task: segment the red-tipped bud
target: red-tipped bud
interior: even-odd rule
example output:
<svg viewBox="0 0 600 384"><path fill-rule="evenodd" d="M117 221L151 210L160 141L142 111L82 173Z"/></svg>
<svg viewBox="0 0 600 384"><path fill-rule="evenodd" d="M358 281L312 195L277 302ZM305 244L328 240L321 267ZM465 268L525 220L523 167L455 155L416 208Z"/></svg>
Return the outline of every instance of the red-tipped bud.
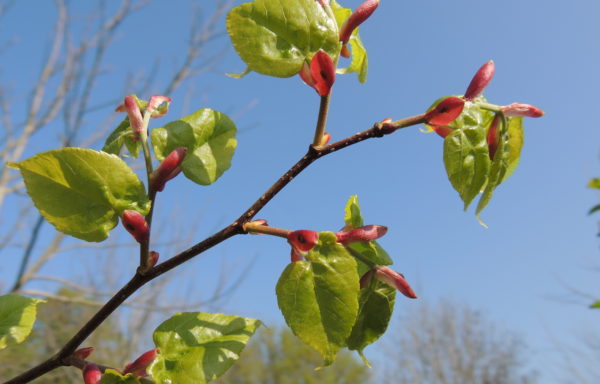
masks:
<svg viewBox="0 0 600 384"><path fill-rule="evenodd" d="M464 95L465 100L471 101L481 95L484 90L487 86L491 80L494 74L495 70L495 65L491 59L480 68L472 79Z"/></svg>
<svg viewBox="0 0 600 384"><path fill-rule="evenodd" d="M151 350L144 353L137 359L132 363L126 365L124 369L123 374L125 375L129 373L132 373L137 376L143 377L148 375L146 371L147 367L153 362L156 357L159 350L158 348Z"/></svg>
<svg viewBox="0 0 600 384"><path fill-rule="evenodd" d="M147 111L151 112L151 117L156 118L164 116L168 111L169 104L173 100L169 97L160 95L153 95L150 99L146 107Z"/></svg>
<svg viewBox="0 0 600 384"><path fill-rule="evenodd" d="M369 270L362 276L361 277L359 282L360 286L360 289L363 289L368 286L375 272L374 270Z"/></svg>
<svg viewBox="0 0 600 384"><path fill-rule="evenodd" d="M87 363L84 367L82 372L84 381L84 384L98 384L100 381L102 376L102 372L101 371L97 365L92 363Z"/></svg>
<svg viewBox="0 0 600 384"><path fill-rule="evenodd" d="M75 351L72 355L75 358L83 360L90 356L94 349L93 347L84 347L86 348L81 348Z"/></svg>
<svg viewBox="0 0 600 384"><path fill-rule="evenodd" d="M496 114L490 125L488 129L487 136L487 141L490 160L493 160L498 147L500 138L499 136L498 127L501 120L501 114Z"/></svg>
<svg viewBox="0 0 600 384"><path fill-rule="evenodd" d="M534 106L526 104L517 103L513 103L506 106L501 107L501 112L503 112L506 116L511 117L521 116L528 117L538 118L544 115L544 111Z"/></svg>
<svg viewBox="0 0 600 384"><path fill-rule="evenodd" d="M344 245L354 242L365 242L374 240L383 236L387 233L387 227L379 225L369 225L346 231L336 232L337 242L338 242Z"/></svg>
<svg viewBox="0 0 600 384"><path fill-rule="evenodd" d="M319 145L322 146L324 146L328 144L331 138L331 134L327 132L325 132L322 137Z"/></svg>
<svg viewBox="0 0 600 384"><path fill-rule="evenodd" d="M143 118L134 96L127 96L124 100L124 109L127 113L132 130L135 134L139 134L143 129ZM118 111L121 108L117 108Z"/></svg>
<svg viewBox="0 0 600 384"><path fill-rule="evenodd" d="M290 233L287 237L289 243L294 247L303 252L310 251L316 244L318 240L318 233L314 231L310 230L298 230Z"/></svg>
<svg viewBox="0 0 600 384"><path fill-rule="evenodd" d="M155 266L157 264L159 257L159 253L155 251L150 251L148 256L149 260L148 266L151 268Z"/></svg>
<svg viewBox="0 0 600 384"><path fill-rule="evenodd" d="M329 94L335 81L335 66L330 56L324 50L319 50L312 58L310 66L310 74L315 83L312 86L320 96L325 96Z"/></svg>
<svg viewBox="0 0 600 384"><path fill-rule="evenodd" d="M445 138L453 131L451 127L447 126L448 125L438 126L432 125L431 127L435 133L437 133L440 137Z"/></svg>
<svg viewBox="0 0 600 384"><path fill-rule="evenodd" d="M465 102L462 98L451 96L441 101L437 106L425 114L426 123L430 125L440 126L447 125L459 117L463 110Z"/></svg>
<svg viewBox="0 0 600 384"><path fill-rule="evenodd" d="M354 30L367 19L368 19L378 6L381 0L366 0L355 10L343 24L340 30L339 38L344 44L348 43L351 35Z"/></svg>
<svg viewBox="0 0 600 384"><path fill-rule="evenodd" d="M187 153L187 147L179 147L175 149L166 157L152 174L150 180L151 189L158 191L163 191L166 182L177 176L181 171L180 166L184 159Z"/></svg>
<svg viewBox="0 0 600 384"><path fill-rule="evenodd" d="M377 266L375 269L375 275L378 280L395 288L407 297L415 299L417 297L412 289L408 283L405 279L403 275L387 267L383 266Z"/></svg>
<svg viewBox="0 0 600 384"><path fill-rule="evenodd" d="M146 221L143 215L138 212L134 210L125 210L121 218L124 226L127 231L135 238L137 242L141 243L147 240L149 233L149 229Z"/></svg>
<svg viewBox="0 0 600 384"><path fill-rule="evenodd" d="M314 88L315 86L315 81L312 76L311 73L311 69L309 64L305 61L299 73L299 75L304 82L308 85Z"/></svg>

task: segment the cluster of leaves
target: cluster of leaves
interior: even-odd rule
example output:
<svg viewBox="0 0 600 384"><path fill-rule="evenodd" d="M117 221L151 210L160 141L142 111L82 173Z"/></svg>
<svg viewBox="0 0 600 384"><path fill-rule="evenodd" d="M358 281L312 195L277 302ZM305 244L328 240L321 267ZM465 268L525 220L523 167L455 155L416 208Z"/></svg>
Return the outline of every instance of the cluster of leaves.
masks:
<svg viewBox="0 0 600 384"><path fill-rule="evenodd" d="M29 195L40 212L57 230L85 241L104 241L126 211L135 211L143 222L143 216L151 217L153 198L158 189L152 189L152 160L163 161L179 148L186 154L178 166L187 178L199 185L211 185L229 168L237 144L235 124L225 114L205 108L146 133L149 117L159 117L167 112L168 103L153 109L151 103L129 95L125 103L128 115L109 136L102 151L78 148L67 148L45 152L9 166L21 172ZM368 366L363 349L384 335L391 317L395 300L395 288L376 278L364 279L393 262L376 240L342 244L334 232L321 232L302 260L295 260L285 268L276 286L278 303L285 320L296 336L321 354L325 366L333 363L339 351L344 348L357 351ZM326 56L325 63L334 76L325 76L330 82L325 95L318 91L321 97L327 98L336 73L341 74L356 73L360 82L366 81L368 68L367 54L355 24L349 32L346 22L356 14L332 0L255 0L232 9L227 16L227 29L233 45L247 67L240 77L252 71L274 77L290 77L302 73L316 55ZM478 194L482 194L475 212L478 216L489 202L493 192L517 167L523 142L522 117L505 115L500 107L489 104L480 94L491 77L489 75L476 97L451 97L462 106L456 115L439 128L429 116L447 113L443 104L449 97L440 98L419 121L426 121L432 130L444 129L444 161L450 182L460 195L466 209ZM236 361L247 342L261 324L259 320L221 314L178 313L160 325L154 333L154 342L159 352L150 365L139 370L161 383L204 383L220 376ZM0 298L0 348L23 341L31 330L39 300L6 296ZM352 196L346 205L344 219L346 231L364 227L357 196ZM147 188L123 159L126 148L130 156L137 158L143 150L149 179ZM100 383L140 383L139 373L106 369ZM490 141L490 127L497 116L501 117L493 147ZM347 44L352 53L348 67L337 68L340 57L349 54ZM3 313L23 313L23 316L2 316ZM142 249L149 244L139 239ZM341 41L341 31L349 39ZM312 80L306 73L301 79ZM376 6L378 1L366 0Z"/></svg>

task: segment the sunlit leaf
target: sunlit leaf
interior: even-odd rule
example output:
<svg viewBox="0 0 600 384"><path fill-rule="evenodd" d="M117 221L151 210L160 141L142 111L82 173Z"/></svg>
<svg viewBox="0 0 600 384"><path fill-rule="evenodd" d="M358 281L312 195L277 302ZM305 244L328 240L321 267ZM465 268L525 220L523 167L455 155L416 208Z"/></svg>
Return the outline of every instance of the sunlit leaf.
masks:
<svg viewBox="0 0 600 384"><path fill-rule="evenodd" d="M270 0L257 0L242 4L232 9L227 16L227 29L235 49L250 70L267 75L279 77L289 77L298 73L304 62L320 49L325 51L336 61L341 46L338 37L338 31L336 23L316 0L298 0L292 1Z"/></svg>
<svg viewBox="0 0 600 384"><path fill-rule="evenodd" d="M599 189L600 189L600 178L594 178L589 181L587 186L590 188Z"/></svg>
<svg viewBox="0 0 600 384"><path fill-rule="evenodd" d="M188 152L181 166L184 175L189 179L201 185L209 185L216 181L229 167L237 144L236 136L236 127L232 120L226 115L208 108L204 108L180 119L169 123L163 127L152 130L151 135L152 142L157 158L162 161L172 150L178 147L186 147Z"/></svg>
<svg viewBox="0 0 600 384"><path fill-rule="evenodd" d="M156 358L149 368L149 372L156 383L189 384L203 384L220 376L228 370L239 358L240 354L250 338L261 324L259 320L235 316L195 312L196 313L178 313L158 326L153 335L155 345L160 349Z"/></svg>
<svg viewBox="0 0 600 384"><path fill-rule="evenodd" d="M276 290L279 306L286 321L296 336L315 349L323 356L325 365L332 364L340 348L346 346L346 341L352 330L358 311L359 282L354 259L343 246L337 243L335 235L329 232L321 232L319 238L319 243L308 253L307 260L290 263L280 277Z"/></svg>
<svg viewBox="0 0 600 384"><path fill-rule="evenodd" d="M99 384L139 384L140 380L132 374L122 375L118 372L112 369L107 369L103 374L101 380Z"/></svg>
<svg viewBox="0 0 600 384"><path fill-rule="evenodd" d="M28 193L41 214L59 231L83 240L98 242L107 239L110 230L117 224L118 218L124 210L136 210L144 215L148 213L150 205L144 186L133 171L117 156L103 152L80 148L63 148L42 153L18 163L10 163L9 166L20 170Z"/></svg>
<svg viewBox="0 0 600 384"><path fill-rule="evenodd" d="M37 308L37 304L44 302L43 300L29 298L11 294L0 296L0 350L12 345L22 343L30 334L36 319Z"/></svg>
<svg viewBox="0 0 600 384"><path fill-rule="evenodd" d="M508 155L508 168L503 178L502 182L504 182L515 170L519 164L521 152L524 142L523 117L513 117L508 119L508 141L507 145Z"/></svg>

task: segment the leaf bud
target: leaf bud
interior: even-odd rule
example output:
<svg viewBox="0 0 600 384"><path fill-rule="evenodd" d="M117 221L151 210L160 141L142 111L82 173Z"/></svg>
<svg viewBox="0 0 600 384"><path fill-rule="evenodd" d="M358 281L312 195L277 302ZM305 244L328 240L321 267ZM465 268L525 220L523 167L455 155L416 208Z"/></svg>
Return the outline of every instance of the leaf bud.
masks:
<svg viewBox="0 0 600 384"><path fill-rule="evenodd" d="M150 99L145 109L151 113L151 117L156 118L164 116L168 111L169 106L172 99L169 97L161 95L154 95L150 97Z"/></svg>
<svg viewBox="0 0 600 384"><path fill-rule="evenodd" d="M452 133L453 129L449 126L447 125L435 126L437 125L432 125L431 127L435 133L439 135L440 137L445 138L451 133Z"/></svg>
<svg viewBox="0 0 600 384"><path fill-rule="evenodd" d="M321 138L321 140L319 144L319 146L324 146L328 144L331 138L331 134L327 132L325 132Z"/></svg>
<svg viewBox="0 0 600 384"><path fill-rule="evenodd" d="M84 380L84 384L99 384L102 376L102 372L97 365L92 363L87 363L84 367L82 371L83 378Z"/></svg>
<svg viewBox="0 0 600 384"><path fill-rule="evenodd" d="M349 230L350 231L341 231L336 233L337 241L338 242L344 245L355 242L366 242L374 240L383 236L387 233L387 227L380 225L369 225Z"/></svg>
<svg viewBox="0 0 600 384"><path fill-rule="evenodd" d="M385 266L377 266L375 269L375 275L378 280L395 288L408 298L416 299L417 297L412 289L408 283L405 279L403 275Z"/></svg>
<svg viewBox="0 0 600 384"><path fill-rule="evenodd" d="M143 118L140 110L134 96L127 96L124 100L124 109L127 113L132 130L137 136L143 129ZM119 110L119 108L116 109Z"/></svg>
<svg viewBox="0 0 600 384"><path fill-rule="evenodd" d="M325 51L319 50L313 57L310 64L310 73L314 83L313 85L309 84L315 89L320 96L325 96L329 94L335 81L335 74L336 70L332 59Z"/></svg>
<svg viewBox="0 0 600 384"><path fill-rule="evenodd" d="M297 230L290 233L287 237L288 241L292 246L300 251L306 252L311 250L316 244L318 240L318 234L316 231L308 230Z"/></svg>
<svg viewBox="0 0 600 384"><path fill-rule="evenodd" d="M440 102L432 109L425 114L425 119L428 125L440 126L447 125L459 117L463 110L465 102L462 98L451 96L444 99Z"/></svg>
<svg viewBox="0 0 600 384"><path fill-rule="evenodd" d="M155 251L150 251L148 257L148 267L150 268L154 267L157 263L159 258L159 253Z"/></svg>
<svg viewBox="0 0 600 384"><path fill-rule="evenodd" d="M155 359L159 350L158 348L150 350L144 353L133 362L125 366L123 373L123 375L130 373L132 373L137 376L142 377L149 375L146 371L147 368Z"/></svg>
<svg viewBox="0 0 600 384"><path fill-rule="evenodd" d="M499 144L500 139L498 129L499 124L502 118L500 114L496 114L489 127L487 133L486 140L488 145L488 149L490 160L493 160Z"/></svg>
<svg viewBox="0 0 600 384"><path fill-rule="evenodd" d="M291 247L291 254L290 256L291 262L302 261L304 258L301 252L295 247Z"/></svg>
<svg viewBox="0 0 600 384"><path fill-rule="evenodd" d="M471 101L481 95L491 80L494 74L495 70L495 66L494 61L490 60L483 65L476 73L472 79L464 95L464 100Z"/></svg>
<svg viewBox="0 0 600 384"><path fill-rule="evenodd" d="M515 117L519 116L528 117L538 118L544 116L544 111L534 106L526 104L518 103L513 103L506 106L501 107L501 112L505 114L505 116L510 117Z"/></svg>
<svg viewBox="0 0 600 384"><path fill-rule="evenodd" d="M135 239L139 244L147 240L149 235L149 228L145 219L144 216L137 211L133 210L125 210L122 215L121 219L123 224L125 228Z"/></svg>
<svg viewBox="0 0 600 384"><path fill-rule="evenodd" d="M340 33L339 38L344 45L348 43L352 33L355 29L367 19L368 19L378 6L381 0L366 0L354 11L342 25L340 29Z"/></svg>
<svg viewBox="0 0 600 384"><path fill-rule="evenodd" d="M180 166L186 156L188 148L184 147L178 147L173 150L161 163L154 172L150 175L150 185L152 190L159 191L163 191L166 182L177 176L181 171Z"/></svg>
<svg viewBox="0 0 600 384"><path fill-rule="evenodd" d="M86 348L81 348L75 351L72 355L75 358L83 360L87 359L92 353L94 349L93 347L84 347Z"/></svg>

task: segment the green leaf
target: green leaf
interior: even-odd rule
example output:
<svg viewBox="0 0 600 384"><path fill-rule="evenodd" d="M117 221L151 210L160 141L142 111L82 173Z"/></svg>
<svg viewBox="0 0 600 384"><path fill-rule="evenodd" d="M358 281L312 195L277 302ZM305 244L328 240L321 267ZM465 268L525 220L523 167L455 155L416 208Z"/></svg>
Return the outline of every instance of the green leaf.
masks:
<svg viewBox="0 0 600 384"><path fill-rule="evenodd" d="M151 137L156 156L159 160L163 160L171 151L178 147L188 147L188 152L181 166L185 176L196 183L203 185L209 185L213 183L230 167L232 158L237 144L236 136L236 127L232 120L226 115L211 109L205 108L197 111L176 121L170 122L166 126L152 130Z"/></svg>
<svg viewBox="0 0 600 384"><path fill-rule="evenodd" d="M149 212L150 204L143 185L134 172L118 157L108 153L79 148L63 148L42 153L18 163L10 163L9 166L20 170L28 193L41 214L59 231L83 240L97 242L107 239L110 230L118 223L118 218L124 210L136 210L145 215Z"/></svg>
<svg viewBox="0 0 600 384"><path fill-rule="evenodd" d="M115 370L111 369L106 369L102 376L99 384L139 384L140 382L138 378L134 374L130 373L126 375L122 375Z"/></svg>
<svg viewBox="0 0 600 384"><path fill-rule="evenodd" d="M141 149L141 142L138 140L136 141L132 139L133 133L130 128L129 118L125 118L113 132L109 136L106 140L102 151L112 154L120 155L123 146L126 146L131 155L136 158L138 157Z"/></svg>
<svg viewBox="0 0 600 384"><path fill-rule="evenodd" d="M261 324L259 320L235 316L195 312L196 313L178 313L158 326L154 333L153 338L156 346L160 349L157 357L149 368L149 373L157 383L203 384L220 376L228 370L238 358L250 338Z"/></svg>
<svg viewBox="0 0 600 384"><path fill-rule="evenodd" d="M368 58L366 50L359 36L359 28L356 28L351 35L349 42L351 49L351 61L347 68L337 68L337 73L344 74L353 73L357 73L358 75L359 82L365 83L367 79L368 69ZM330 4L335 16L338 27L339 30L344 22L352 13L351 9L342 7L334 0L332 0Z"/></svg>
<svg viewBox="0 0 600 384"><path fill-rule="evenodd" d="M362 354L364 348L378 339L385 333L392 315L394 306L396 290L388 285L374 278L372 278L368 286L361 290L359 302L359 310L356 322L348 341L348 348L352 350L357 350L367 365L368 363Z"/></svg>
<svg viewBox="0 0 600 384"><path fill-rule="evenodd" d="M449 125L454 129L444 140L444 161L449 180L454 188L459 194L464 203L465 211L472 201L487 183L490 170L490 161L486 138L489 125L493 116L492 112L481 110L475 106L467 103L461 115Z"/></svg>
<svg viewBox="0 0 600 384"><path fill-rule="evenodd" d="M594 309L596 308L600 308L600 301L596 301L596 302L590 305L590 308Z"/></svg>
<svg viewBox="0 0 600 384"><path fill-rule="evenodd" d="M307 254L307 260L290 263L281 275L276 288L278 303L286 322L296 336L315 349L323 356L325 365L332 364L339 349L346 346L346 341L351 332L356 319L358 308L359 280L356 271L356 262L344 247L337 243L335 234L323 231L319 236L319 243Z"/></svg>
<svg viewBox="0 0 600 384"><path fill-rule="evenodd" d="M589 181L587 187L588 185L588 188L600 189L600 178L594 178Z"/></svg>
<svg viewBox="0 0 600 384"><path fill-rule="evenodd" d="M36 319L37 305L45 300L34 299L11 294L0 296L0 350L12 345L22 343L30 334Z"/></svg>
<svg viewBox="0 0 600 384"><path fill-rule="evenodd" d="M335 20L329 16L320 4L314 0L298 0L292 1L270 0L256 0L236 7L229 12L226 22L229 35L235 49L250 70L263 74L278 77L291 77L299 72L304 62L320 49L326 51L332 58L336 62L341 46L338 37L338 30Z"/></svg>
<svg viewBox="0 0 600 384"><path fill-rule="evenodd" d="M352 243L347 246L349 248L353 251L359 253L362 257L367 259L377 265L391 265L393 262L388 253L375 241L368 242L362 242ZM358 228L364 226L364 219L362 217L357 195L353 195L349 199L346 205L344 219L346 225L349 229ZM361 275L369 269L364 263L360 262L359 274Z"/></svg>

